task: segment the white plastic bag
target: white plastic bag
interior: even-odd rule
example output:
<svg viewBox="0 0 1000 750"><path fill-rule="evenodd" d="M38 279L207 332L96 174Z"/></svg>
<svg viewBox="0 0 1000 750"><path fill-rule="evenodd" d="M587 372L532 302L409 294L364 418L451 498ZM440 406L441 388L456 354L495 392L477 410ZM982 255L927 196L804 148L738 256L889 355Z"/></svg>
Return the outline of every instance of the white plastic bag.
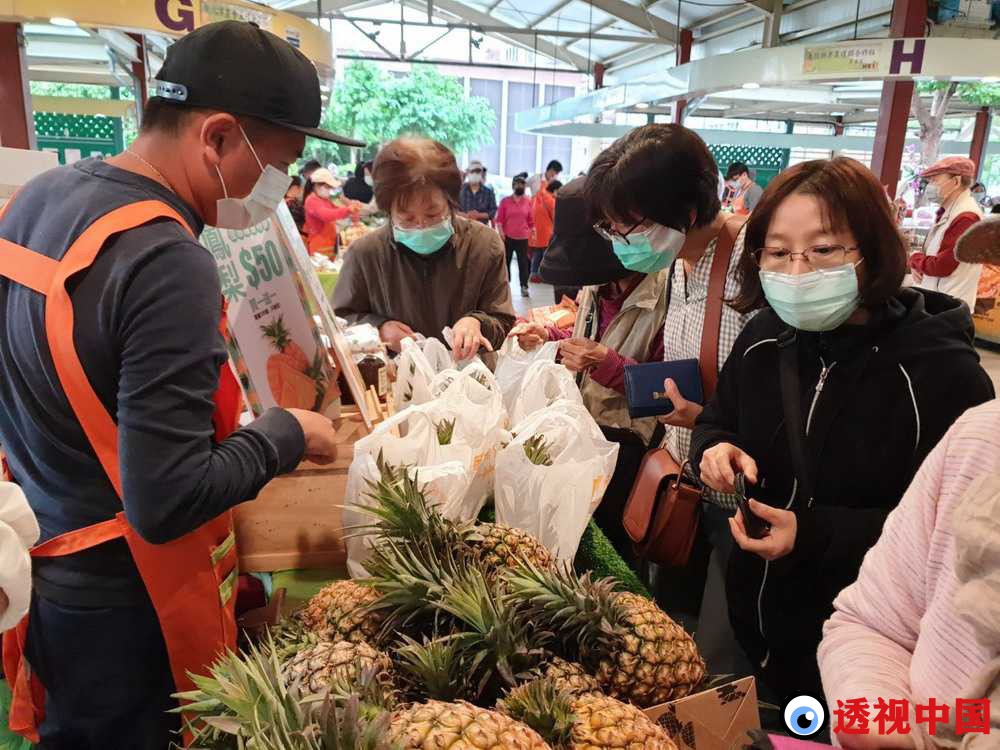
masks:
<svg viewBox="0 0 1000 750"><path fill-rule="evenodd" d="M450 445L440 446L437 431L442 415L435 402L411 407L379 424L371 434L356 442L354 446L354 458L349 469L344 501L343 526L348 532L347 547L349 572L354 578L367 576L362 564L368 557L371 535L358 532L357 527L375 524L376 518L363 509L376 504L370 496L369 482L378 481L380 474L377 461L380 454L387 463L397 467L406 466L411 477L416 476L429 501L447 517L456 520L471 520L477 516L482 504L470 503L467 499L474 475L472 468L473 451L471 447L454 441Z"/></svg>
<svg viewBox="0 0 1000 750"><path fill-rule="evenodd" d="M536 362L547 362L554 363L557 355L559 346L558 342L548 342L530 351L524 350L515 336L506 340L500 350L495 376L503 395L504 405L509 414L520 392L522 382L529 368Z"/></svg>
<svg viewBox="0 0 1000 750"><path fill-rule="evenodd" d="M430 384L434 377L443 370L452 366L450 355L444 345L438 339L422 339L418 341L406 336L401 343L401 352L396 362L397 377L393 387L393 394L397 408L402 409L408 406L426 403L432 399Z"/></svg>
<svg viewBox="0 0 1000 750"><path fill-rule="evenodd" d="M497 454L496 465L495 501L497 522L522 529L536 537L560 560L572 560L591 515L601 501L614 471L619 449L618 444L607 441L586 408L577 402L560 400L528 417L514 426L515 438ZM552 465L535 465L525 453L525 443L540 436L548 446Z"/></svg>
<svg viewBox="0 0 1000 750"><path fill-rule="evenodd" d="M523 378L518 396L509 410L511 423L515 425L534 413L551 405L557 401L564 400L582 405L582 396L574 376L564 365L546 361L537 361L529 367Z"/></svg>
<svg viewBox="0 0 1000 750"><path fill-rule="evenodd" d="M472 468L475 476L469 490L470 502L477 501L482 505L493 489L496 452L500 444L509 441L508 416L503 404L499 387L493 374L485 364L477 359L462 370L446 370L436 376L431 387L437 405L455 420L453 441L473 448Z"/></svg>

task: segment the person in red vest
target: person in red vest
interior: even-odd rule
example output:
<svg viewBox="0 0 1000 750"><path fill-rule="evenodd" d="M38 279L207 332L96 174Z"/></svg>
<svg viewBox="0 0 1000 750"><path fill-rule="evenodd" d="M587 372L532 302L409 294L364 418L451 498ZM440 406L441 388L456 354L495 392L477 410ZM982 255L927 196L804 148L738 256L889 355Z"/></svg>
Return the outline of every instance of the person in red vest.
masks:
<svg viewBox="0 0 1000 750"><path fill-rule="evenodd" d="M14 480L21 486L41 527L41 543L32 549L33 593L28 616L3 637L3 670L14 691L9 727L48 750L165 750L183 726L171 694L193 688L188 673L202 673L236 638L234 603L237 555L230 510L255 496L272 477L293 469L305 455L324 464L336 458L336 435L329 418L309 411L273 409L239 430L240 390L226 359L225 314L216 262L197 239L205 225L242 231L265 219L280 204L289 183L288 166L301 156L306 134L342 143L353 142L317 128L321 110L319 82L313 64L287 42L249 23L229 21L205 25L172 44L144 110L140 135L125 152L107 160L89 159L46 172L28 183L1 209L0 236L0 436Z"/></svg>

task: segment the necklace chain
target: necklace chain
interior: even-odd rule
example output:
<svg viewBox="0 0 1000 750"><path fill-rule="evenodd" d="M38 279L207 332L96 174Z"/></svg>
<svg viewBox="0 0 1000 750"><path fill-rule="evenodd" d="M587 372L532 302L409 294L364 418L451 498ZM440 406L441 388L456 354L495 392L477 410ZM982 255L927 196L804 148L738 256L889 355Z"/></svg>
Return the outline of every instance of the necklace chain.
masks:
<svg viewBox="0 0 1000 750"><path fill-rule="evenodd" d="M170 189L170 183L158 169L143 157L131 149L126 149L126 152L141 162L155 173L164 184Z"/></svg>

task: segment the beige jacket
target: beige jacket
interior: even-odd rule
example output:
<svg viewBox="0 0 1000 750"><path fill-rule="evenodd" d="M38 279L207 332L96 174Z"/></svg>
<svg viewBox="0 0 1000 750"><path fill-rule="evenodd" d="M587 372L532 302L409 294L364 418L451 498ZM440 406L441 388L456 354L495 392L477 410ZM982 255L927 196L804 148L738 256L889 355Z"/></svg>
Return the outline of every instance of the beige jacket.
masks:
<svg viewBox="0 0 1000 750"><path fill-rule="evenodd" d="M667 282L670 271L668 269L646 276L627 298L620 312L611 322L600 342L625 357L644 363L657 337L662 335L667 309ZM596 382L586 375L580 385L584 403L599 425L633 430L647 441L651 438L657 421L652 418L633 420L629 417L627 400L625 396ZM599 298L599 287L592 287L590 309L578 311L579 315L589 316L592 320L590 337L594 337L598 328Z"/></svg>
<svg viewBox="0 0 1000 750"><path fill-rule="evenodd" d="M948 294L965 302L969 307L970 311L974 311L978 285L982 270L982 265L960 262L955 271L948 276L940 277L925 275L918 287ZM964 191L957 201L945 211L941 218L932 228L928 234L924 248L924 253L929 256L937 255L949 226L955 218L964 213L973 213L982 218L982 210L969 191Z"/></svg>

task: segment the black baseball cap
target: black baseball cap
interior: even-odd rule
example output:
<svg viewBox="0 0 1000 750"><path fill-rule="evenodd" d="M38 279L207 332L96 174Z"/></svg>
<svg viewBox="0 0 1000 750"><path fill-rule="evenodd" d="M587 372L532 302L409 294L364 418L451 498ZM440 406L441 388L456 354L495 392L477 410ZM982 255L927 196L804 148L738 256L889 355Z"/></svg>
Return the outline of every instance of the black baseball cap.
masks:
<svg viewBox="0 0 1000 750"><path fill-rule="evenodd" d="M553 232L550 242L541 262L540 275L545 282L559 286L570 286L601 285L625 278L633 273L623 266L613 251L611 244L593 229L593 221L584 193L586 177L579 177L564 185L556 194Z"/></svg>
<svg viewBox="0 0 1000 750"><path fill-rule="evenodd" d="M180 38L168 48L166 58L155 78L155 99L180 106L201 107L252 117L320 139L344 145L363 147L364 143L320 128L321 98L318 75L312 62L285 40L250 23L238 21L222 21L203 26Z"/></svg>

